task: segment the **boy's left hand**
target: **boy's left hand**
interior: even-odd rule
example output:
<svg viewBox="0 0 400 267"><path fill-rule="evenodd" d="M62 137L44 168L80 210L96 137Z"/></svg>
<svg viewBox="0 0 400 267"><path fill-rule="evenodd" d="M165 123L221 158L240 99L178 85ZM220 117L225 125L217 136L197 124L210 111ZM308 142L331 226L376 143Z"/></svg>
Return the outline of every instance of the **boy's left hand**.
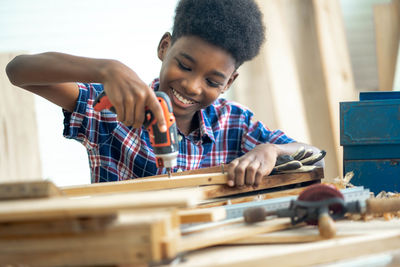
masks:
<svg viewBox="0 0 400 267"><path fill-rule="evenodd" d="M241 187L245 185L250 186L256 187L259 185L262 178L267 175L270 174L275 165L278 154L278 150L275 144L260 144L250 151L241 157L234 160L227 165L228 169L228 185L233 187L234 186Z"/></svg>

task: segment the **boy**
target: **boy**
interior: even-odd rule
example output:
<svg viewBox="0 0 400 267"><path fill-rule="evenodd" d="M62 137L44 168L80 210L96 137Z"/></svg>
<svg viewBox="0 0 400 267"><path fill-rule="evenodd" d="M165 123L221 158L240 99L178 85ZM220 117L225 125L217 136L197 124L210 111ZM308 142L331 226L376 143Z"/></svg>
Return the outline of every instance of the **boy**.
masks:
<svg viewBox="0 0 400 267"><path fill-rule="evenodd" d="M252 122L252 113L244 107L217 97L227 91L238 75L237 68L244 62L256 56L265 38L261 12L254 0L181 0L177 5L172 34L167 33L163 35L158 47L158 56L162 63L159 77L149 87L137 76L135 72L120 62L113 60L84 58L58 53L48 53L18 56L9 63L6 70L10 80L14 84L41 96L63 108L65 129L63 136L78 140L87 148L91 173L92 182L100 182L122 180L159 174L166 170L157 169L147 130L143 128L145 106L149 108L154 114L161 130L167 130L161 109L154 92L159 90L168 94L171 100L180 138L179 147L178 164L174 170L187 170L214 166L229 162L227 166L230 186L258 186L262 177L271 172L279 155L292 154L302 145L317 152L317 148L295 142L279 130L270 131L260 122ZM93 111L93 102L104 89L116 111L117 115L107 111L97 112Z"/></svg>

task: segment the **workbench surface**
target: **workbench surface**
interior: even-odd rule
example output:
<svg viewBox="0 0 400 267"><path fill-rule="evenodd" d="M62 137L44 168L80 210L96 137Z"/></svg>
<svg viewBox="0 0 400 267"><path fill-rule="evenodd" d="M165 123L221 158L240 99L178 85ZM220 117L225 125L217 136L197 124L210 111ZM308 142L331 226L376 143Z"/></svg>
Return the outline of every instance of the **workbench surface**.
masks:
<svg viewBox="0 0 400 267"><path fill-rule="evenodd" d="M251 267L256 266L306 266L327 263L359 257L365 257L384 252L395 252L400 249L400 220L396 218L388 221L381 219L375 219L371 221L354 221L344 220L336 223L337 231L337 235L334 239L326 240L320 240L317 227L309 226L266 234L259 236L259 238L263 238L265 243L257 245L230 245L218 246L195 251L185 254L179 259L180 263L175 262L173 266L185 267L188 266L241 266ZM287 240L287 244L279 244L279 240Z"/></svg>

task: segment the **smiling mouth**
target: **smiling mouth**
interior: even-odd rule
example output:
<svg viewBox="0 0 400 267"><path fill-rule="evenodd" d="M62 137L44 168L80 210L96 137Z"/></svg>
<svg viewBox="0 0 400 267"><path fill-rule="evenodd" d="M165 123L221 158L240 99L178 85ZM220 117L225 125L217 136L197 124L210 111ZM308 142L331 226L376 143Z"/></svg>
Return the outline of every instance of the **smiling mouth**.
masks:
<svg viewBox="0 0 400 267"><path fill-rule="evenodd" d="M177 92L175 89L171 88L174 96L181 102L184 104L194 104L195 102L191 100L187 99Z"/></svg>

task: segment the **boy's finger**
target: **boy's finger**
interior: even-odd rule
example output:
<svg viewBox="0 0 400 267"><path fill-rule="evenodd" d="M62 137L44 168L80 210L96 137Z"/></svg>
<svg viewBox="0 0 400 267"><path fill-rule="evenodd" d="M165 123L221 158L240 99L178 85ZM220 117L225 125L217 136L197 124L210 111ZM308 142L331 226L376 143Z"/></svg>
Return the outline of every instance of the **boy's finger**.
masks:
<svg viewBox="0 0 400 267"><path fill-rule="evenodd" d="M235 169L238 164L238 160L233 160L232 162L227 165L228 179L228 186L232 187L235 186Z"/></svg>
<svg viewBox="0 0 400 267"><path fill-rule="evenodd" d="M165 119L161 105L159 102L159 101L154 93L151 93L149 97L149 102L148 100L147 106L151 111L157 122L159 128L161 132L166 132L167 130L166 122Z"/></svg>
<svg viewBox="0 0 400 267"><path fill-rule="evenodd" d="M245 173L245 184L248 185L252 185L256 182L255 181L256 174L260 166L260 162L258 161L252 161L247 167Z"/></svg>

